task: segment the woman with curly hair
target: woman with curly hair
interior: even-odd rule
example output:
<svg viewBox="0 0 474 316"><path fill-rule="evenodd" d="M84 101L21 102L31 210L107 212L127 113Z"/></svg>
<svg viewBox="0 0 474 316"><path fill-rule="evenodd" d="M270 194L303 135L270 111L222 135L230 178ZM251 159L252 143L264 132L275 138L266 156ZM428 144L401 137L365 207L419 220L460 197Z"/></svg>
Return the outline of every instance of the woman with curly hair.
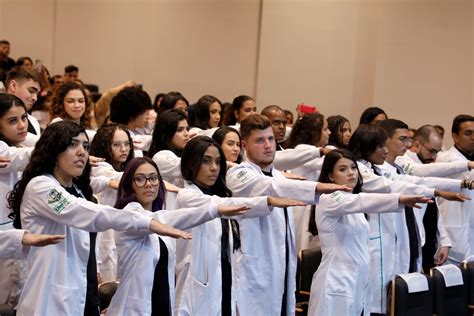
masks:
<svg viewBox="0 0 474 316"><path fill-rule="evenodd" d="M86 131L90 139L94 138L95 132L91 130L91 119L89 115L91 106L84 87L76 82L68 82L60 86L53 97L53 102L51 110L51 117L52 119L50 124L63 120L71 121L87 129Z"/></svg>
<svg viewBox="0 0 474 316"><path fill-rule="evenodd" d="M92 189L90 185L90 168L88 161L89 140L83 127L69 121L61 121L48 126L38 141L20 181L15 186L8 198L9 204L13 211L14 224L16 228L23 228L35 233L66 235L65 242L47 247L31 249L28 258L28 273L18 306L17 315L99 315L99 309L97 291L97 279L94 244L89 232L103 231L113 229L122 231L149 232L179 237L190 238L188 234L161 223L148 216L125 210L118 210L109 206L93 203Z"/></svg>

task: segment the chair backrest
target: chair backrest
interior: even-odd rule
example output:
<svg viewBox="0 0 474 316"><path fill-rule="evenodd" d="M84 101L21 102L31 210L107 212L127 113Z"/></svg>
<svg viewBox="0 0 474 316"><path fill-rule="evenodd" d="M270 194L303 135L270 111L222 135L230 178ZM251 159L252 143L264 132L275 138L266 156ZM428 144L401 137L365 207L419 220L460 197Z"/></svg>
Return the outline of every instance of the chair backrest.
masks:
<svg viewBox="0 0 474 316"><path fill-rule="evenodd" d="M91 92L99 92L99 88L98 85L92 84L84 84L85 87Z"/></svg>
<svg viewBox="0 0 474 316"><path fill-rule="evenodd" d="M300 251L298 256L297 273L297 293L309 296L311 289L311 285L313 276L320 264L322 257L321 246L317 242L316 246L310 248L304 249Z"/></svg>
<svg viewBox="0 0 474 316"><path fill-rule="evenodd" d="M112 298L116 291L119 284L119 282L117 281L108 281L110 282L105 282L100 284L98 288L99 299L100 309L101 312L106 309L109 305L112 299Z"/></svg>
<svg viewBox="0 0 474 316"><path fill-rule="evenodd" d="M12 306L8 304L0 304L0 316L12 316L14 315L14 311L13 306Z"/></svg>
<svg viewBox="0 0 474 316"><path fill-rule="evenodd" d="M442 266L433 268L430 273L433 283L434 313L441 316L446 315L467 315L468 311L468 302L466 280L466 273L457 266L452 264Z"/></svg>
<svg viewBox="0 0 474 316"><path fill-rule="evenodd" d="M461 263L461 269L465 271L466 279L466 283L468 290L468 306L470 309L474 309L474 257Z"/></svg>
<svg viewBox="0 0 474 316"><path fill-rule="evenodd" d="M428 276L420 273L412 273L406 274L396 275L389 284L387 304L387 315L396 316L431 316L433 313L433 301L431 280Z"/></svg>

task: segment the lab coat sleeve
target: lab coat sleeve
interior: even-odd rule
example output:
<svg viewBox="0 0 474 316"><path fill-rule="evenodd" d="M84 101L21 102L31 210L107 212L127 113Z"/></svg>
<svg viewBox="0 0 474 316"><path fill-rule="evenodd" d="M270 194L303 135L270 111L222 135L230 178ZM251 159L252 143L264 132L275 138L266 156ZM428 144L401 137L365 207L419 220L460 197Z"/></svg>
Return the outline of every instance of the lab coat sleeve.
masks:
<svg viewBox="0 0 474 316"><path fill-rule="evenodd" d="M168 179L173 178L180 178L181 176L180 163L181 165L181 158L178 157L171 152L166 150L156 153L153 157L153 159L159 168L160 172L164 177Z"/></svg>
<svg viewBox="0 0 474 316"><path fill-rule="evenodd" d="M416 163L412 161L409 157L401 156L397 157L395 162L402 167L405 172L410 175L428 177L426 176L437 177L445 177L464 172L469 170L468 167L467 161L440 162L424 164Z"/></svg>
<svg viewBox="0 0 474 316"><path fill-rule="evenodd" d="M119 172L114 169L109 163L104 162L100 162L97 166L91 168L91 176L97 177L98 176L104 176L110 179L119 180L120 180L123 174L123 172Z"/></svg>
<svg viewBox="0 0 474 316"><path fill-rule="evenodd" d="M35 147L36 142L39 140L40 136L38 135L33 134L29 132L28 131L26 138L25 137L25 141L22 142L22 145L28 147Z"/></svg>
<svg viewBox="0 0 474 316"><path fill-rule="evenodd" d="M393 211L401 212L404 208L399 203L399 199L400 195L396 193L385 194L375 193L368 193L350 194L343 192L337 191L330 194L323 194L321 198L320 206L318 206L318 211L321 210L329 216L338 216L357 213L374 213L395 212Z"/></svg>
<svg viewBox="0 0 474 316"><path fill-rule="evenodd" d="M95 195L105 190L108 186L108 184L111 179L105 176L95 176L90 178L90 185Z"/></svg>
<svg viewBox="0 0 474 316"><path fill-rule="evenodd" d="M448 179L436 177L424 177L414 176L406 174L396 174L393 178L394 181L400 181L412 184L424 186L437 189L446 191L450 191L461 192L461 180L453 179Z"/></svg>
<svg viewBox="0 0 474 316"><path fill-rule="evenodd" d="M148 231L152 218L142 214L125 210L119 210L106 205L96 204L81 198L77 198L69 193L55 181L45 176L40 176L32 179L26 188L24 198L30 200L31 209L25 209L24 212L30 212L34 215L44 217L61 224L92 232L98 232L110 229L121 231Z"/></svg>
<svg viewBox="0 0 474 316"><path fill-rule="evenodd" d="M242 197L271 196L294 198L302 201L308 204L317 204L319 200L319 195L316 191L317 182L307 181L302 181L283 178L272 177L268 177L258 173L251 168L240 165L229 169L227 174L226 181L228 188L232 191L234 196Z"/></svg>
<svg viewBox="0 0 474 316"><path fill-rule="evenodd" d="M135 135L131 137L134 143L134 149L137 150L148 151L150 147L152 140L152 136L150 135Z"/></svg>
<svg viewBox="0 0 474 316"><path fill-rule="evenodd" d="M267 205L267 197L255 197L251 198L239 197L231 197L223 198L216 196L212 196L201 193L191 189L183 189L179 191L177 199L179 204L188 207L204 206L209 204L235 206L240 206L245 205L252 208L242 215L226 217L225 215L223 218L235 219L257 217L270 215L272 208Z"/></svg>
<svg viewBox="0 0 474 316"><path fill-rule="evenodd" d="M4 141L0 141L0 156L2 156L10 159L10 161L5 168L0 168L0 173L8 173L12 172L23 171L29 162L30 160L31 154L34 148L30 147L20 148L8 146Z"/></svg>
<svg viewBox="0 0 474 316"><path fill-rule="evenodd" d="M298 167L316 158L320 158L320 148L310 145L302 144L294 148L282 150L276 152L273 164L276 169L281 170L290 170Z"/></svg>
<svg viewBox="0 0 474 316"><path fill-rule="evenodd" d="M11 229L13 230L0 231L0 260L9 259L21 259L26 258L29 251L29 247L22 245L22 239L26 231L17 229Z"/></svg>
<svg viewBox="0 0 474 316"><path fill-rule="evenodd" d="M440 213L439 208L437 218L438 219L437 224L438 230L439 242L440 246L443 246L452 247L452 243L446 230L443 218Z"/></svg>

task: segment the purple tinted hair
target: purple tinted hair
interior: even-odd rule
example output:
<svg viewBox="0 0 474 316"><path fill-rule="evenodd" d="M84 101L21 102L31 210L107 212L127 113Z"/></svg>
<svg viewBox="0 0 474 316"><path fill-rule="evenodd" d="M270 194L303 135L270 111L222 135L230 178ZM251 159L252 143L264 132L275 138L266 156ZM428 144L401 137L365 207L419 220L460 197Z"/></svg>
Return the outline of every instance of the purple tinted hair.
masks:
<svg viewBox="0 0 474 316"><path fill-rule="evenodd" d="M158 168L155 162L151 158L147 157L136 157L131 160L127 165L124 171L120 181L117 197L117 200L114 206L115 208L122 209L130 202L137 202L135 193L132 186L133 178L138 167L142 165L147 163L151 165L156 169L159 179L159 189L157 198L153 201L152 208L152 212L155 212L164 208L165 206L165 198L166 196L164 183Z"/></svg>

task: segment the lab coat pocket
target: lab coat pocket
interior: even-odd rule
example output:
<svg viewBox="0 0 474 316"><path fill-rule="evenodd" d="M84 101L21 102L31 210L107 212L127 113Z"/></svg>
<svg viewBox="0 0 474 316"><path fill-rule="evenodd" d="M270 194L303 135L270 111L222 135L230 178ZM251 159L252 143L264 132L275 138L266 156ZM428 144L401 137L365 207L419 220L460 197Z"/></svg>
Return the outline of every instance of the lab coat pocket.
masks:
<svg viewBox="0 0 474 316"><path fill-rule="evenodd" d="M358 272L357 267L349 264L336 263L328 271L326 286L327 288L327 305L326 310L329 311L328 315L353 315L353 312L356 292L362 290L357 288L357 284Z"/></svg>
<svg viewBox="0 0 474 316"><path fill-rule="evenodd" d="M206 315L209 310L209 305L210 303L208 299L208 284L201 283L201 282L193 278L188 282L189 286L184 292L182 297L182 301L178 309L178 315Z"/></svg>
<svg viewBox="0 0 474 316"><path fill-rule="evenodd" d="M125 315L150 315L151 313L151 300L146 300L129 296L130 297L127 297L126 311Z"/></svg>
<svg viewBox="0 0 474 316"><path fill-rule="evenodd" d="M72 315L81 314L79 307L78 293L80 292L78 288L74 288L52 283L51 286L51 290L48 301L48 310L54 311L56 315Z"/></svg>
<svg viewBox="0 0 474 316"><path fill-rule="evenodd" d="M270 279L271 275L270 270L270 258L266 257L257 257L244 254L237 259L240 273L239 274L240 280L239 285L242 290L252 293L263 293L268 291L268 287L270 283Z"/></svg>

